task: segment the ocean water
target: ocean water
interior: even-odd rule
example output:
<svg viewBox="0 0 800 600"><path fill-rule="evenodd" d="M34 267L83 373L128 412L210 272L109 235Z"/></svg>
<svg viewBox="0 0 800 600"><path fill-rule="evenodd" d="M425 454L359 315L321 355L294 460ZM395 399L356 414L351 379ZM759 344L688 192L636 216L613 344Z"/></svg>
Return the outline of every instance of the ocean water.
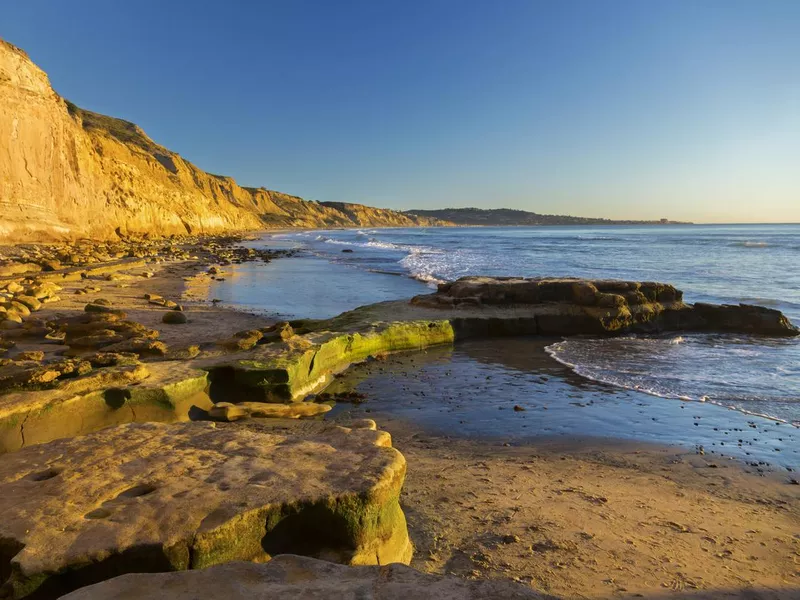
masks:
<svg viewBox="0 0 800 600"><path fill-rule="evenodd" d="M317 270L299 310L285 309L294 316L329 316L360 305L422 293L441 282L468 275L525 276L568 276L668 282L683 290L688 302L749 303L778 308L800 325L800 225L649 226L375 229L296 232L270 236L260 243L298 246ZM711 403L800 425L800 340L742 336L685 334L654 337L629 336L609 339L572 338L552 341L546 349L550 356L584 379L667 399ZM262 273L251 278L249 307L274 308L279 299L264 292L270 279ZM244 292L234 284L216 292L235 304ZM275 269L287 269L293 282L304 278L293 273L292 260L274 262Z"/></svg>

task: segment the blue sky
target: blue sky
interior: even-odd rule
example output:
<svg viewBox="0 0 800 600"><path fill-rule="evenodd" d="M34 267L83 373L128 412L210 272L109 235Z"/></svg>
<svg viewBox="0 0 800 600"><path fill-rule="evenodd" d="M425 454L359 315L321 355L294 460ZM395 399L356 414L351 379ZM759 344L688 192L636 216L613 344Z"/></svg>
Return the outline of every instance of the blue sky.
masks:
<svg viewBox="0 0 800 600"><path fill-rule="evenodd" d="M800 2L793 0L637 0L627 1L573 0L281 1L138 0L134 2L28 0L0 3L0 36L24 48L49 75L56 91L82 107L137 122L155 140L211 172L233 176L243 185L262 186L320 200L351 201L401 209L464 206L521 208L538 212L622 218L666 218L727 222L800 221Z"/></svg>

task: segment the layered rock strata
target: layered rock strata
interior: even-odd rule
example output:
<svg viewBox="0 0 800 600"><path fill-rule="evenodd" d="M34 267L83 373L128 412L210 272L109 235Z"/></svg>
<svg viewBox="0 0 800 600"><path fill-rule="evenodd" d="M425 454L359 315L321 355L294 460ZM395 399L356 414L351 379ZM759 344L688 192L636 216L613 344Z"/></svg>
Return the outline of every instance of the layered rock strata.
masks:
<svg viewBox="0 0 800 600"><path fill-rule="evenodd" d="M407 226L435 224L437 220L349 203L318 203L263 188L240 187L232 178L206 173L177 154L154 142L133 123L83 110L61 98L52 88L46 74L20 49L0 39L0 156L5 157L0 163L0 243L15 243L32 240L73 239L82 237L111 238L128 234L173 235L286 227Z"/></svg>

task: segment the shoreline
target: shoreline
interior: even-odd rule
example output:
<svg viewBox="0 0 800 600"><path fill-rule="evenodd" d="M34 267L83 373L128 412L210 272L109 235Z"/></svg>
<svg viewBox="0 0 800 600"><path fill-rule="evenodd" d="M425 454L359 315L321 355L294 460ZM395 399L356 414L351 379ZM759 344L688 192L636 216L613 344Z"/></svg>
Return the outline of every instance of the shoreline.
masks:
<svg viewBox="0 0 800 600"><path fill-rule="evenodd" d="M800 572L797 568L800 542L795 533L800 525L800 486L789 486L775 474L752 475L741 463L634 440L575 438L512 442L439 435L428 432L412 421L378 417L378 428L391 433L394 447L405 456L409 469L400 499L415 550L411 565L423 570L471 579L510 579L527 586L564 597L626 597L668 594L672 597L712 598L723 591L731 598L751 598L755 592L769 598L791 598L800 586ZM150 263L97 283L100 292L76 295L74 291L93 282L84 278L64 285L61 301L49 304L38 314L44 319L56 313L81 313L86 302L101 296L138 322L161 331L161 340L178 351L196 345L204 357L218 352L212 345L236 331L270 327L276 320L201 300L205 285L224 273L208 274L213 261L193 259ZM162 326L163 307L148 304L144 292L183 302L191 321L178 327ZM348 423L353 417L346 413L325 421ZM15 352L30 348L23 342Z"/></svg>

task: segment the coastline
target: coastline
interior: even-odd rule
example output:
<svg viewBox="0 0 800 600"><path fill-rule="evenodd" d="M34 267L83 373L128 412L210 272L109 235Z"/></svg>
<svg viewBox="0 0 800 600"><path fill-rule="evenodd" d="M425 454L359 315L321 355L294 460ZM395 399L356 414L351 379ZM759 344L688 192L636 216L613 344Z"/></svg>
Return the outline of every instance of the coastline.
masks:
<svg viewBox="0 0 800 600"><path fill-rule="evenodd" d="M407 419L344 411L328 420L346 424L358 417L377 417L378 428L391 434L394 447L404 455L409 467L400 501L406 516L415 553L411 564L423 571L455 575L466 579L507 579L564 597L618 597L667 594L671 597L715 597L722 592L733 598L750 598L754 592L770 598L791 598L800 586L797 529L800 524L800 486L787 485L785 475L748 473L740 461L724 461L679 449L623 439L589 440L585 438L512 442L428 433ZM86 279L63 283L62 299L37 313L43 318L62 312L79 313L87 301L100 296L141 324L160 330L162 342L179 352L196 345L205 358L219 353L214 344L236 332L274 326L275 319L216 305L203 298L213 277L225 277L230 265L222 265L216 274L208 271L216 262L205 258L156 262L130 269L99 285L101 291L87 296L73 293L88 284ZM145 292L182 302L191 320L178 328L161 324L164 308L148 303ZM293 257L279 258L290 269Z"/></svg>

